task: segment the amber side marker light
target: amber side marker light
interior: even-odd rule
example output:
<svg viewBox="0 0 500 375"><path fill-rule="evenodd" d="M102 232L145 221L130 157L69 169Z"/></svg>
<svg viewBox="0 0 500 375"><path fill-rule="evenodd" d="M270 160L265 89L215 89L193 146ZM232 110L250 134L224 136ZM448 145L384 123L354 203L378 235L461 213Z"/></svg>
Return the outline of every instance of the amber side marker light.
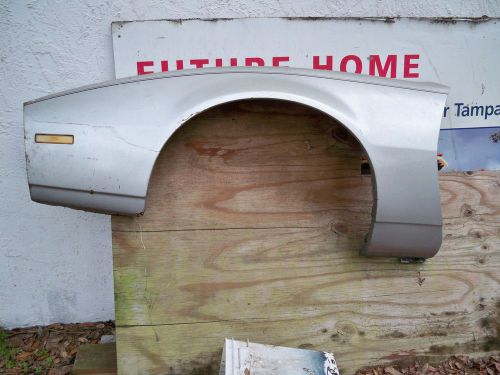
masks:
<svg viewBox="0 0 500 375"><path fill-rule="evenodd" d="M35 142L38 143L62 144L73 144L74 142L74 137L73 135L51 134L36 134L35 137Z"/></svg>

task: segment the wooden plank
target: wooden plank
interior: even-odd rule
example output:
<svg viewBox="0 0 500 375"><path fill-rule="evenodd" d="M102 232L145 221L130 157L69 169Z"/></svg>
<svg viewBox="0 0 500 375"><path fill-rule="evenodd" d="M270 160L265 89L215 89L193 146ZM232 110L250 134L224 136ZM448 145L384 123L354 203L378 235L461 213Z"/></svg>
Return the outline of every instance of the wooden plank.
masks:
<svg viewBox="0 0 500 375"><path fill-rule="evenodd" d="M116 343L107 343L105 344L88 344L79 346L75 362L72 371L73 375L112 375L117 374Z"/></svg>
<svg viewBox="0 0 500 375"><path fill-rule="evenodd" d="M497 335L500 305L500 173L442 174L441 185L445 235L439 255L423 264L402 265L395 259L358 257L370 220L372 201L370 176L360 176L359 147L334 121L303 107L284 103L259 101L235 103L211 110L194 119L177 133L161 154L152 177L146 214L137 218L113 217L113 239L118 360L120 374L216 374L224 337L284 346L309 348L334 352L344 375L368 365L424 357L439 359L450 353L484 353L500 347Z"/></svg>
<svg viewBox="0 0 500 375"><path fill-rule="evenodd" d="M232 228L236 226L242 228L305 227L327 225L340 211L351 216L363 212L362 220L369 219L372 201L370 177L360 175L360 152L358 143L336 122L322 114L304 107L287 103L257 101L232 104L210 110L193 119L175 134L162 151L154 171L148 195L146 214L139 220L143 231ZM123 231L138 230L138 223L133 228L129 217L113 217L113 231Z"/></svg>

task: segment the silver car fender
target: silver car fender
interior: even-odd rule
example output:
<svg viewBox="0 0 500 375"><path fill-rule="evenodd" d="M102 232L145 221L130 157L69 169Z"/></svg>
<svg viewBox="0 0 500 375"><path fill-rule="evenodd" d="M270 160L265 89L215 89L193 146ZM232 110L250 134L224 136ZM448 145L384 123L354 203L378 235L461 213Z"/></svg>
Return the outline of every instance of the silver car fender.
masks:
<svg viewBox="0 0 500 375"><path fill-rule="evenodd" d="M343 73L286 68L216 68L173 72L116 80L67 91L25 103L24 114L28 182L32 200L46 204L59 205L106 213L132 215L144 212L149 180L157 157L170 136L190 118L211 107L236 100L260 98L285 100L299 103L315 108L339 121L359 140L368 155L374 177L375 199L372 227L362 254L371 255L429 258L440 248L442 223L436 159L438 136L448 88L438 84L410 82Z"/></svg>

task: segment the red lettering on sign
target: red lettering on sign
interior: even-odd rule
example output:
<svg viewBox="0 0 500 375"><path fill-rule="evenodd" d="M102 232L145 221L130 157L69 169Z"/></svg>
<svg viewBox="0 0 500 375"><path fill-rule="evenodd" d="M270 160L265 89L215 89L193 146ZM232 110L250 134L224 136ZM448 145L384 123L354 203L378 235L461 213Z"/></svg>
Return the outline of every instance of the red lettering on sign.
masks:
<svg viewBox="0 0 500 375"><path fill-rule="evenodd" d="M137 74L140 75L155 73L152 71L146 71L145 68L154 66L154 62L152 61L138 61L137 64Z"/></svg>
<svg viewBox="0 0 500 375"><path fill-rule="evenodd" d="M218 67L223 67L223 60L222 58L218 58L216 59L215 60L215 66ZM230 66L235 67L233 66L238 66L237 58L230 58Z"/></svg>
<svg viewBox="0 0 500 375"><path fill-rule="evenodd" d="M406 78L418 78L420 73L416 72L411 72L410 69L418 69L419 65L418 63L413 63L410 61L414 60L418 60L419 58L419 54L413 54L409 55L405 55L404 58L404 62L403 77Z"/></svg>
<svg viewBox="0 0 500 375"><path fill-rule="evenodd" d="M362 71L362 62L360 58L358 56L354 55L347 55L341 60L340 65L340 71L342 72L346 72L347 70L347 66L350 61L353 61L355 64L355 73L359 75Z"/></svg>
<svg viewBox="0 0 500 375"><path fill-rule="evenodd" d="M190 62L190 64L195 66L197 68L203 68L204 65L208 65L209 64L209 60L207 59L191 59Z"/></svg>
<svg viewBox="0 0 500 375"><path fill-rule="evenodd" d="M284 56L280 57L273 57L272 60L272 66L277 67L281 66L280 63L283 62L287 62L289 61L289 57L287 56Z"/></svg>
<svg viewBox="0 0 500 375"><path fill-rule="evenodd" d="M333 56L326 56L326 64L321 64L320 61L320 57L318 56L313 56L313 69L322 70L333 70Z"/></svg>
<svg viewBox="0 0 500 375"><path fill-rule="evenodd" d="M245 66L253 66L253 64L256 64L256 66L264 66L265 64L264 60L262 58L256 57L249 57L245 59Z"/></svg>
<svg viewBox="0 0 500 375"><path fill-rule="evenodd" d="M162 60L161 63L161 71L163 72L167 72L168 70L168 61L166 60Z"/></svg>
<svg viewBox="0 0 500 375"><path fill-rule="evenodd" d="M363 72L373 76L387 77L392 78L398 78L398 74L404 78L419 78L419 54L398 55L394 54L383 55L379 54L374 54L369 56L369 62L363 66L364 57L353 54L343 56L337 69L342 72L353 71L359 75ZM173 68L173 61L175 61L175 70L183 70L185 61L188 65L188 67L203 68L211 66L219 67L228 66L238 66L238 63L248 66L257 66L261 67L266 66L281 67L289 66L292 59L290 56L273 56L266 60L261 57L254 56L239 59L237 58L202 58L185 60L181 59L176 60L138 61L136 63L137 74L141 75L154 73L157 71L166 72ZM312 57L312 68L318 70L334 70L334 55L316 55Z"/></svg>
<svg viewBox="0 0 500 375"><path fill-rule="evenodd" d="M387 77L388 70L390 70L390 78L396 78L397 72L397 55L393 54L388 55L383 67L380 59L380 55L370 55L369 66L369 75L373 76L377 75L381 77Z"/></svg>

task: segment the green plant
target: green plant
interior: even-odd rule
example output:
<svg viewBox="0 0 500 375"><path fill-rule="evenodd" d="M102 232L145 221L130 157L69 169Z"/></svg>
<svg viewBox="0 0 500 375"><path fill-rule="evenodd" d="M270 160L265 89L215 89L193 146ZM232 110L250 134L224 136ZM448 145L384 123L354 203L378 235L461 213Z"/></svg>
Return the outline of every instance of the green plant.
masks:
<svg viewBox="0 0 500 375"><path fill-rule="evenodd" d="M28 374L29 370L29 366L30 367L28 362L22 362L22 369L25 374Z"/></svg>
<svg viewBox="0 0 500 375"><path fill-rule="evenodd" d="M0 357L1 359L5 359L9 368L13 368L17 365L17 361L15 359L16 353L17 355L18 350L10 347L7 342L8 336L6 331L0 327Z"/></svg>
<svg viewBox="0 0 500 375"><path fill-rule="evenodd" d="M22 365L25 373L28 373L24 366L28 365L24 363L20 364L15 357L21 350L17 348L11 348L8 344L8 334L4 329L0 327L0 359L4 359L6 362L6 367L10 369L17 367L20 365Z"/></svg>
<svg viewBox="0 0 500 375"><path fill-rule="evenodd" d="M40 349L38 349L35 353L36 356L39 357L43 357L48 355L49 354L47 350L44 348Z"/></svg>
<svg viewBox="0 0 500 375"><path fill-rule="evenodd" d="M9 356L10 352L10 348L8 347L7 340L7 334L0 326L0 358L5 358Z"/></svg>
<svg viewBox="0 0 500 375"><path fill-rule="evenodd" d="M11 358L9 358L6 365L8 369L12 369L12 368L16 367L17 363L17 361L15 359Z"/></svg>

